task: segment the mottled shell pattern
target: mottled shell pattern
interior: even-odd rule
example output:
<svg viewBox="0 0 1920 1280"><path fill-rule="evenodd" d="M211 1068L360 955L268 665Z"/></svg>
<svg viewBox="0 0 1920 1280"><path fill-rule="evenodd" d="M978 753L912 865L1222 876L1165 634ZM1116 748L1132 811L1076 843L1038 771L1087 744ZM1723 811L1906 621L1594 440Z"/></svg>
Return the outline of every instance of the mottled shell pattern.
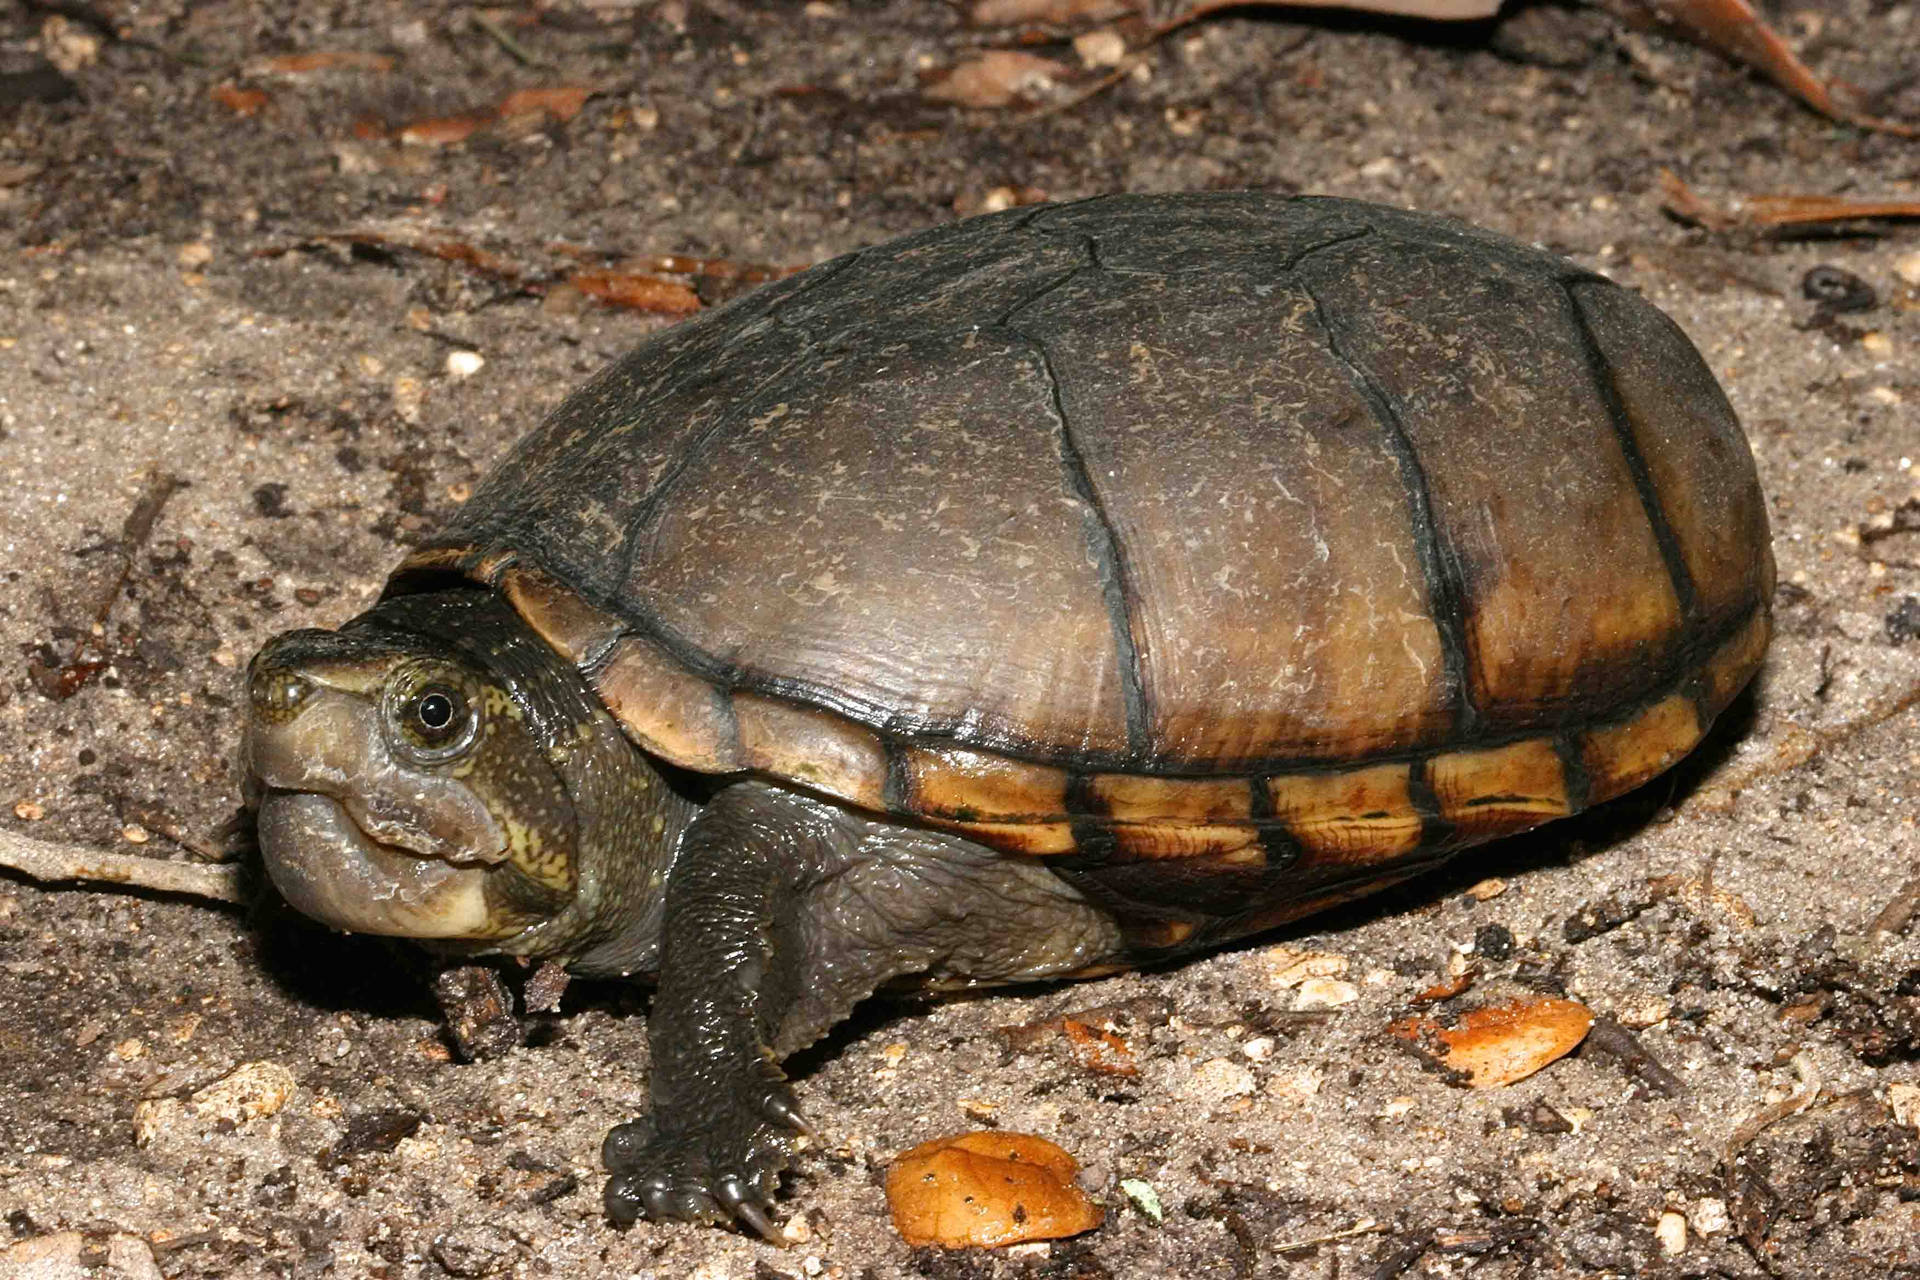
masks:
<svg viewBox="0 0 1920 1280"><path fill-rule="evenodd" d="M1184 872L1304 863L1334 884L1563 816L1639 785L1688 751L1754 672L1767 645L1773 572L1765 510L1748 447L1716 381L1678 327L1635 295L1556 256L1446 220L1334 199L1215 194L1105 199L1013 211L941 228L840 258L657 335L578 392L515 449L453 522L395 575L396 592L453 571L497 588L584 673L646 751L691 771L756 771L861 807L955 829L1010 852L1123 862L1202 859Z"/></svg>

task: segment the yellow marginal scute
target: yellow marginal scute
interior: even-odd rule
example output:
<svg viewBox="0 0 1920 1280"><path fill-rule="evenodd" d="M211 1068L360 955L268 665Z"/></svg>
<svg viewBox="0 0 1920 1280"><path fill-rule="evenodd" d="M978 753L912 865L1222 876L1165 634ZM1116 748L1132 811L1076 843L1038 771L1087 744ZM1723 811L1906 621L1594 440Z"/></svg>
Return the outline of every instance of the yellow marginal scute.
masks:
<svg viewBox="0 0 1920 1280"><path fill-rule="evenodd" d="M1552 740L1539 737L1485 750L1450 752L1433 757L1428 764L1428 780L1443 818L1466 840L1475 841L1520 830L1569 814L1573 810L1567 792L1564 765Z"/></svg>
<svg viewBox="0 0 1920 1280"><path fill-rule="evenodd" d="M1696 744L1704 731L1692 699L1677 693L1651 705L1626 723L1588 731L1581 740L1582 759L1589 776L1590 804L1620 795L1664 771Z"/></svg>
<svg viewBox="0 0 1920 1280"><path fill-rule="evenodd" d="M1303 849L1329 862L1363 864L1395 858L1416 849L1422 842L1424 823L1411 800L1411 766L1403 761L1335 773L1283 775L1267 781L1276 815Z"/></svg>
<svg viewBox="0 0 1920 1280"><path fill-rule="evenodd" d="M1771 631L1771 618L1764 608L1755 611L1748 619L1705 663L1700 675L1709 707L1715 714L1734 698L1758 670L1764 657Z"/></svg>

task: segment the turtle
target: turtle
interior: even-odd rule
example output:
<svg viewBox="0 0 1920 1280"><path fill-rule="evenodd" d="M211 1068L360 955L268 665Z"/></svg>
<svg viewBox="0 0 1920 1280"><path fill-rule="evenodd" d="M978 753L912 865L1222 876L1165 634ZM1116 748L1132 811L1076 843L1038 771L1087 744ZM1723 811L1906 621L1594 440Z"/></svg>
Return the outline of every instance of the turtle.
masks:
<svg viewBox="0 0 1920 1280"><path fill-rule="evenodd" d="M724 1222L769 1236L803 1116L781 1065L886 983L942 990L1109 973L1241 939L1403 880L1467 847L1575 813L1640 786L1690 751L1763 663L1774 575L1765 505L1750 450L1722 388L1677 324L1631 291L1552 253L1442 217L1328 197L1217 193L1113 196L1009 210L912 234L831 260L653 335L564 400L393 573L376 604L338 629L282 633L250 662L247 750L266 870L290 905L342 930L415 937L447 954L549 958L579 975L651 978L649 1112L610 1129L602 1153L609 1218Z"/></svg>

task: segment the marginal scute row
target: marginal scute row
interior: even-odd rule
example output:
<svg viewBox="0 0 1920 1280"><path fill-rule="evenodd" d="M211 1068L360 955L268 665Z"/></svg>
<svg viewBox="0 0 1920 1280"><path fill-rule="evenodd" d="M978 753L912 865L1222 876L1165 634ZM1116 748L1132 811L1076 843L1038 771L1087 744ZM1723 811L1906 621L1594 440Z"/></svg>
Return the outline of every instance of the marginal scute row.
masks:
<svg viewBox="0 0 1920 1280"><path fill-rule="evenodd" d="M1764 606L1743 619L1681 685L1617 721L1482 748L1271 776L1166 777L1142 774L1075 775L1066 769L964 748L905 744L829 711L756 691L721 688L691 669L668 648L508 556L432 551L410 560L405 571L460 571L501 591L547 643L588 670L600 695L642 748L679 766L707 773L760 772L876 812L890 811L958 831L1009 853L1044 856L1100 851L1120 861L1213 857L1250 868L1264 867L1272 840L1298 850L1304 868L1359 868L1392 864L1426 848L1463 846L1517 831L1626 792L1658 774L1691 749L1760 663L1771 626Z"/></svg>

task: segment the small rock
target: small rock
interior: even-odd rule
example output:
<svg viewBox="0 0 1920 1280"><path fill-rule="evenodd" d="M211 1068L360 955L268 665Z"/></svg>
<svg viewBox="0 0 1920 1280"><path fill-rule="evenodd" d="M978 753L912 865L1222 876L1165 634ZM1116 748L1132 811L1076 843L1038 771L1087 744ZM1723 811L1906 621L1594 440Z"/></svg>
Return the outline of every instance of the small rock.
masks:
<svg viewBox="0 0 1920 1280"><path fill-rule="evenodd" d="M1295 1010L1327 1009L1340 1007L1352 1003L1358 999L1358 989L1353 983L1333 978L1310 978L1299 985L1295 1005Z"/></svg>
<svg viewBox="0 0 1920 1280"><path fill-rule="evenodd" d="M1920 1084L1896 1083L1888 1086L1888 1101L1896 1122L1911 1127L1920 1128Z"/></svg>
<svg viewBox="0 0 1920 1280"><path fill-rule="evenodd" d="M1708 1196L1694 1202L1689 1213L1689 1221L1694 1231L1703 1236L1722 1234L1730 1229L1731 1221L1726 1201Z"/></svg>
<svg viewBox="0 0 1920 1280"><path fill-rule="evenodd" d="M431 1247L432 1256L448 1274L460 1277L475 1277L488 1275L504 1269L514 1261L520 1247L514 1236L503 1228L488 1224L461 1224L437 1238Z"/></svg>
<svg viewBox="0 0 1920 1280"><path fill-rule="evenodd" d="M464 380L476 374L485 364L484 357L477 352L469 350L456 350L448 353L445 362L445 368L448 376L455 380Z"/></svg>
<svg viewBox="0 0 1920 1280"><path fill-rule="evenodd" d="M1911 252L1898 257L1893 264L1895 272L1906 284L1920 286L1920 252Z"/></svg>
<svg viewBox="0 0 1920 1280"><path fill-rule="evenodd" d="M1275 946L1256 953L1256 961L1265 971L1270 984L1281 989L1298 987L1312 978L1343 978L1350 968L1347 958L1338 954L1313 951L1285 946Z"/></svg>
<svg viewBox="0 0 1920 1280"><path fill-rule="evenodd" d="M183 1101L175 1098L148 1099L136 1104L133 1115L137 1145L143 1147L177 1129L190 1124L196 1132L208 1132L220 1125L230 1129L279 1112L298 1087L293 1071L271 1060L246 1063Z"/></svg>
<svg viewBox="0 0 1920 1280"><path fill-rule="evenodd" d="M1656 1225L1655 1234L1663 1252L1670 1257L1677 1256L1685 1250L1687 1242L1687 1224L1685 1216L1678 1211L1668 1210L1660 1215Z"/></svg>
<svg viewBox="0 0 1920 1280"><path fill-rule="evenodd" d="M1182 1096L1198 1100L1216 1102L1253 1093L1255 1085L1254 1075L1246 1066L1228 1059L1216 1058L1200 1064L1194 1070L1193 1074L1180 1090Z"/></svg>
<svg viewBox="0 0 1920 1280"><path fill-rule="evenodd" d="M45 808L40 804L30 800L20 800L13 807L14 816L23 821L39 821L45 817Z"/></svg>

